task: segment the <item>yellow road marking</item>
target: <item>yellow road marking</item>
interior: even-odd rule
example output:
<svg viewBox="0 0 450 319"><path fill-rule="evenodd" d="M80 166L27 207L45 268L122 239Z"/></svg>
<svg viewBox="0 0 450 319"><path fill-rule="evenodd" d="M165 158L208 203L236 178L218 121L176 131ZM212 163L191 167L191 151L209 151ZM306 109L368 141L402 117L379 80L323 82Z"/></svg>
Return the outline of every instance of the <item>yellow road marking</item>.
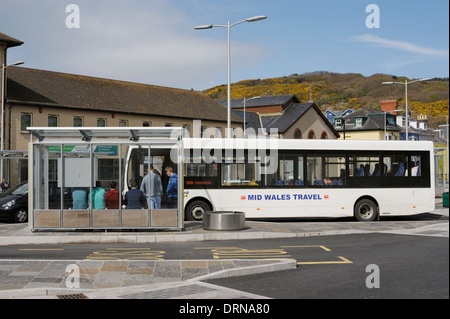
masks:
<svg viewBox="0 0 450 319"><path fill-rule="evenodd" d="M84 259L86 260L164 260L165 251L161 251L151 250L151 248L107 248L107 251L97 251L92 253Z"/></svg>
<svg viewBox="0 0 450 319"><path fill-rule="evenodd" d="M342 261L326 261L308 262L297 262L297 265L305 265L322 264L352 264L353 262L344 257L340 256L337 257Z"/></svg>
<svg viewBox="0 0 450 319"><path fill-rule="evenodd" d="M308 248L317 247L321 248L326 251L330 251L332 250L322 245L302 245L300 246L281 246L279 247L286 248Z"/></svg>
<svg viewBox="0 0 450 319"><path fill-rule="evenodd" d="M287 254L287 252L283 249L270 249L254 250L250 250L242 248L234 247L202 247L194 249L209 249L213 254L213 259L220 259L243 258L288 258L293 256Z"/></svg>
<svg viewBox="0 0 450 319"><path fill-rule="evenodd" d="M18 250L25 251L56 251L65 250L61 248L57 248L59 249L20 249Z"/></svg>

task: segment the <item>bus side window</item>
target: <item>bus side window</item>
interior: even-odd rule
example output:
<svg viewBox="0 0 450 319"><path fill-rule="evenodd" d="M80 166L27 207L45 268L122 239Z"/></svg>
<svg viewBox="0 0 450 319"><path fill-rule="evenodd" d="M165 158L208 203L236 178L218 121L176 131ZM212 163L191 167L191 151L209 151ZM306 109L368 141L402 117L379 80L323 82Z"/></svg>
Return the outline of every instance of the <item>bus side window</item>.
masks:
<svg viewBox="0 0 450 319"><path fill-rule="evenodd" d="M384 176L400 177L407 176L408 176L407 171L408 173L408 163L407 156L404 154L391 154L393 155L388 155L383 157L383 166L384 166L383 170Z"/></svg>
<svg viewBox="0 0 450 319"><path fill-rule="evenodd" d="M228 163L222 164L222 180L221 182L222 186L260 186L261 178L261 174L260 163L237 163Z"/></svg>
<svg viewBox="0 0 450 319"><path fill-rule="evenodd" d="M419 155L414 155L410 156L410 164L409 162L411 173L411 177L416 177L421 176L421 156Z"/></svg>
<svg viewBox="0 0 450 319"><path fill-rule="evenodd" d="M349 176L354 177L365 177L380 176L380 171L379 156L368 155L370 156L349 156L349 166L350 172Z"/></svg>
<svg viewBox="0 0 450 319"><path fill-rule="evenodd" d="M312 155L308 155L307 158L307 164L306 162L307 168L307 185L312 186L321 186L323 185L322 168L322 156Z"/></svg>
<svg viewBox="0 0 450 319"><path fill-rule="evenodd" d="M346 159L345 155L335 155L331 156L324 156L324 168L323 170L325 177L323 180L324 186L344 186L346 183L346 169L345 171L346 163Z"/></svg>

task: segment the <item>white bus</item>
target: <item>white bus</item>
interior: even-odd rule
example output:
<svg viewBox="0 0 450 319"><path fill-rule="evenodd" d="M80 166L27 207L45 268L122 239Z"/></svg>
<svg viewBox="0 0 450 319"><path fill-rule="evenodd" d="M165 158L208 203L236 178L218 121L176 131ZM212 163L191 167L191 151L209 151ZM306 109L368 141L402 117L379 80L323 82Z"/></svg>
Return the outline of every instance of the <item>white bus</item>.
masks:
<svg viewBox="0 0 450 319"><path fill-rule="evenodd" d="M332 218L354 216L357 220L366 221L376 220L381 216L410 215L433 211L435 198L433 147L433 142L328 140L246 139L187 139L183 140L182 161L171 159L169 149L152 150L150 163L154 163L157 170L161 172L164 186L168 181L164 173L165 166L181 166L184 177L184 194L183 203L185 220L201 220L205 211L243 211L247 219L322 217ZM136 177L139 165L141 173L146 170L142 165L149 162L145 148L130 148L126 166L127 181Z"/></svg>

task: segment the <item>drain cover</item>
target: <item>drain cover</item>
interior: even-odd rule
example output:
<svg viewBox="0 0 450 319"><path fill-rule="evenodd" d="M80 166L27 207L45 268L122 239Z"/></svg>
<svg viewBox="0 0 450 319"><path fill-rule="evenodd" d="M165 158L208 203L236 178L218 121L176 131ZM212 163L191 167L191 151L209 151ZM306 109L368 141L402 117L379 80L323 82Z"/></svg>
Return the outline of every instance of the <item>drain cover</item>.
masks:
<svg viewBox="0 0 450 319"><path fill-rule="evenodd" d="M82 293L78 293L80 294L72 294L58 295L56 296L60 299L88 299L88 297Z"/></svg>

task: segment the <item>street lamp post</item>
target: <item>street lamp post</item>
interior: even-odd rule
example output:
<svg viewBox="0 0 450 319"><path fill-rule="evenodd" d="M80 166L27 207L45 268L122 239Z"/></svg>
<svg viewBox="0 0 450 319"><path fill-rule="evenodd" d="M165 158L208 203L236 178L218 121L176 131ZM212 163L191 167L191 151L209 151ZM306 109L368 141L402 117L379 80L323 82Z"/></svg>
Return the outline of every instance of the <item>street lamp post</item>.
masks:
<svg viewBox="0 0 450 319"><path fill-rule="evenodd" d="M5 145L4 141L5 133L4 125L5 93L5 71L7 67L20 65L25 63L23 61L19 61L14 63L7 65L4 63L1 69L2 73L1 90L1 121L1 144L0 142L1 148L1 157L0 174L3 179L3 157L4 145Z"/></svg>
<svg viewBox="0 0 450 319"><path fill-rule="evenodd" d="M405 80L405 82L382 82L382 84L401 84L405 85L405 103L406 121L406 136L405 140L408 141L409 137L408 135L409 123L408 104L408 95L407 86L412 83L422 81L429 80L432 78L421 78L423 79L419 79L412 81L408 82L408 80Z"/></svg>
<svg viewBox="0 0 450 319"><path fill-rule="evenodd" d="M228 77L227 86L228 90L227 91L227 138L231 138L232 134L231 133L231 92L231 63L230 37L230 28L244 22L253 22L262 20L268 18L265 16L256 16L254 17L245 19L232 24L231 25L229 20L227 25L204 25L198 26L193 29L197 30L210 29L214 27L218 27L227 28L228 41L227 42Z"/></svg>

